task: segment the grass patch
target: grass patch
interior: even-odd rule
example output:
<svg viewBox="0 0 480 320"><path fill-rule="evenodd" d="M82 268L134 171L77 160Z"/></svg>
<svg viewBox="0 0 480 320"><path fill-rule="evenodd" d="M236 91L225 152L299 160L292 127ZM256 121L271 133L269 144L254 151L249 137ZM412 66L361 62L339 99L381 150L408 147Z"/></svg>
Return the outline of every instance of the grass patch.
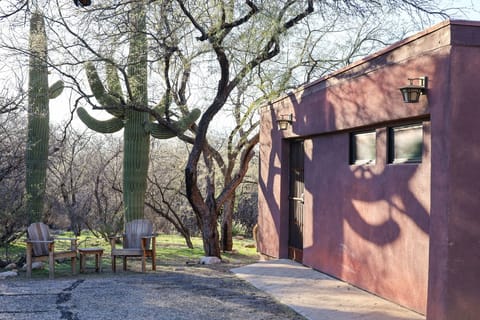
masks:
<svg viewBox="0 0 480 320"><path fill-rule="evenodd" d="M192 237L192 241L194 248L190 249L186 246L184 238L178 235L170 235L160 234L156 239L156 259L158 267L183 266L190 264L196 264L199 260L204 255L202 239L198 237ZM252 239L239 239L235 238L233 241L233 251L222 253L223 261L236 266L257 262L259 258ZM101 238L97 238L90 231L84 231L77 239L77 244L79 248L92 247L100 247L104 249L102 264L103 272L107 273L111 272L110 243ZM20 257L25 255L25 243L23 238L9 245L7 258L5 255L5 249L3 248L0 258L1 260L17 261ZM57 262L55 268L55 277L72 277L71 272L70 259L65 261ZM136 259L128 258L128 270L139 272L140 259ZM48 278L48 262L44 270L33 270L33 278ZM95 263L94 257L89 255L86 260L87 273L91 273ZM69 248L70 241L56 241L56 251ZM74 238L72 232L64 232L54 236L61 238ZM121 270L121 259L117 259L117 270ZM147 270L151 270L151 264L147 260ZM79 262L77 262L77 273L79 270Z"/></svg>

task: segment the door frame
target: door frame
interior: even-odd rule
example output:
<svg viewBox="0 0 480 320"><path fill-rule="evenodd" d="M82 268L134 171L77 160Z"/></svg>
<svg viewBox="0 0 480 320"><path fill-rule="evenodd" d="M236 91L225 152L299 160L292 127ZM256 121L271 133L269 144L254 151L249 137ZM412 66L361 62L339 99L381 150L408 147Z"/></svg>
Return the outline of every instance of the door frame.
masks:
<svg viewBox="0 0 480 320"><path fill-rule="evenodd" d="M288 179L288 258L301 263L303 259L303 243L304 215L303 211L304 199L304 169L305 155L304 140L290 140L289 156Z"/></svg>

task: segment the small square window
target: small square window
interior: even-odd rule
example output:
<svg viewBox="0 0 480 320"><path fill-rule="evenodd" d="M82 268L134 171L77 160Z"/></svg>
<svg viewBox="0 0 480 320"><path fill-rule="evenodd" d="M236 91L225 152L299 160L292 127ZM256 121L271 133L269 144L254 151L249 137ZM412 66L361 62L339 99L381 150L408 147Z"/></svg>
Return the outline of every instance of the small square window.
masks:
<svg viewBox="0 0 480 320"><path fill-rule="evenodd" d="M411 124L413 125L408 125L389 128L388 159L390 163L419 163L422 161L423 147L423 124Z"/></svg>
<svg viewBox="0 0 480 320"><path fill-rule="evenodd" d="M370 131L366 132L352 133L350 135L350 164L360 165L361 164L375 164L376 158L376 131Z"/></svg>

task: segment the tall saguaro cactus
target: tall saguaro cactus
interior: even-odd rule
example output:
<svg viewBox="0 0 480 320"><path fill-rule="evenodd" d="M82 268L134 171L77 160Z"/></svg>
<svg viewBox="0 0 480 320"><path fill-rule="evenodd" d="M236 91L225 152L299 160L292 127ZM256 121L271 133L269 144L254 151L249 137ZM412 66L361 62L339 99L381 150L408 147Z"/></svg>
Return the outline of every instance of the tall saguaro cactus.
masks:
<svg viewBox="0 0 480 320"><path fill-rule="evenodd" d="M57 97L63 91L63 81L58 81L49 88L48 83L47 48L47 40L43 15L38 10L32 13L30 21L30 32L29 47L30 51L29 68L28 103L28 126L26 156L26 180L27 210L30 222L37 221L41 219L43 212L48 155L49 133L49 100Z"/></svg>
<svg viewBox="0 0 480 320"><path fill-rule="evenodd" d="M150 136L160 139L168 139L176 136L175 132L156 122L151 121L150 114L134 110L132 106L148 106L147 49L146 24L145 6L142 1L132 3L131 20L132 24L129 47L127 78L130 95L125 100L121 87L117 71L113 65L107 63L107 72L106 87L101 81L97 71L92 63L87 63L85 67L90 87L96 99L113 117L108 120L102 121L92 118L85 109L79 108L77 113L82 121L92 130L103 133L112 133L124 129L123 182L123 192L125 211L125 222L144 217L144 203L147 181L150 146ZM185 131L200 115L200 110L195 110L174 124L181 131ZM160 105L157 110L162 110Z"/></svg>

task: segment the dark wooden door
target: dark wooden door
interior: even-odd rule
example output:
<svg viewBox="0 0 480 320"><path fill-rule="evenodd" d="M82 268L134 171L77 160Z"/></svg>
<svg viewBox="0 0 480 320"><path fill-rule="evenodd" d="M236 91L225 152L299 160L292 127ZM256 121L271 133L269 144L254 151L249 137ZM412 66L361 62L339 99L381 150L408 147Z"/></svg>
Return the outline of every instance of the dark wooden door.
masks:
<svg viewBox="0 0 480 320"><path fill-rule="evenodd" d="M288 252L289 258L302 263L303 255L303 215L304 193L304 145L303 141L293 141L290 146L290 166L289 207L289 229Z"/></svg>

